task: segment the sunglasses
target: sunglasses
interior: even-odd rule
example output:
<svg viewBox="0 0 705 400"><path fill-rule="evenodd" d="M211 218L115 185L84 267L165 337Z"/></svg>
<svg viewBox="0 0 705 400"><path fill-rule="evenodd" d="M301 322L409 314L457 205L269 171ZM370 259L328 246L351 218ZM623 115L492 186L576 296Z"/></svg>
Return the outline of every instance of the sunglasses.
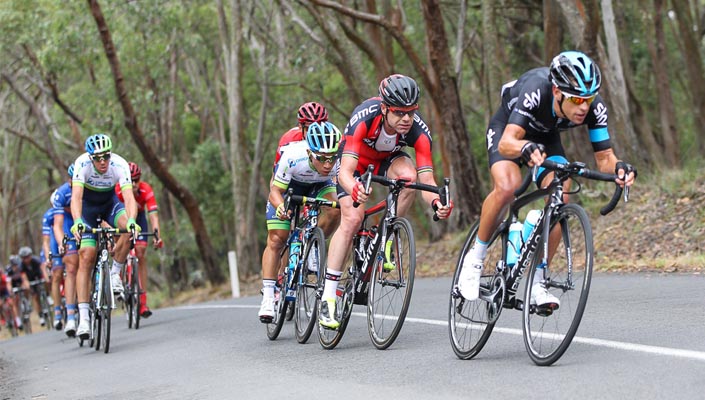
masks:
<svg viewBox="0 0 705 400"><path fill-rule="evenodd" d="M392 107L387 108L396 116L402 118L407 115L408 115L413 118L418 108L418 106L416 106L410 109L404 109Z"/></svg>
<svg viewBox="0 0 705 400"><path fill-rule="evenodd" d="M588 106L589 105L596 99L596 94L592 96L588 97L584 97L574 96L561 92L566 99L572 103L576 105L582 105L582 104L587 102Z"/></svg>
<svg viewBox="0 0 705 400"><path fill-rule="evenodd" d="M338 156L336 155L329 156L327 157L325 156L312 153L313 157L318 161L325 164L325 163L329 163L334 164Z"/></svg>
<svg viewBox="0 0 705 400"><path fill-rule="evenodd" d="M91 159L96 162L109 161L111 157L111 154L109 153L105 153L100 155L95 155L91 156Z"/></svg>

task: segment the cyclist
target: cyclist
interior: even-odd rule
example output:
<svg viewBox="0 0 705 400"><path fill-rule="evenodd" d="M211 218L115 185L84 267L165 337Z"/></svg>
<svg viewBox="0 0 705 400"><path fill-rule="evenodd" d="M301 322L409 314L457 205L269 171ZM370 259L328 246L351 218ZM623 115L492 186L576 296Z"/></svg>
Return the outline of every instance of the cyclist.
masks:
<svg viewBox="0 0 705 400"><path fill-rule="evenodd" d="M6 269L6 286L9 293L12 294L14 288L23 288L28 291L29 289L29 281L27 276L22 267L22 260L16 255L11 255L9 259L9 263ZM12 300L12 304L15 317L15 322L18 329L23 329L23 325L20 312L20 302Z"/></svg>
<svg viewBox="0 0 705 400"><path fill-rule="evenodd" d="M88 339L90 332L89 312L90 290L91 284L90 279L96 256L96 244L95 235L85 231L90 227L98 227L98 219L112 226L122 229L135 230L137 234L141 229L135 220L137 213L137 205L133 193L131 180L128 163L119 155L112 153L112 140L105 134L99 133L88 137L85 143L85 153L78 157L74 163L75 170L72 181L72 192L71 211L74 221L70 231L77 240L81 240L81 247L79 253L79 267L77 277L77 286L79 322L76 334L83 339ZM114 293L121 295L124 290L122 284L120 273L125 263L129 249L129 235L120 235L115 246L110 280ZM116 183L121 183L125 200L124 204L117 199L114 190Z"/></svg>
<svg viewBox="0 0 705 400"><path fill-rule="evenodd" d="M478 297L480 277L489 239L500 221L500 216L514 197L514 192L521 184L521 165L540 165L546 158L559 162L567 162L560 137L560 132L577 126L587 125L597 165L600 171L608 173L615 172L620 178L615 181L621 186L632 185L637 174L636 169L628 163L618 160L612 148L607 126L607 107L598 93L601 83L601 74L599 68L587 55L577 51L565 51L554 57L549 67L535 68L503 86L501 94L501 106L490 121L486 135L489 163L494 187L483 203L477 239L465 259L458 285L461 294L467 299L473 300ZM538 279L533 283L531 303L541 307L558 308L560 301L546 289L541 281L543 274L534 274ZM539 169L537 181L542 187L549 183L552 175L549 170Z"/></svg>
<svg viewBox="0 0 705 400"><path fill-rule="evenodd" d="M274 316L275 288L279 263L279 256L286 244L290 228L290 210L286 210L284 204L284 195L290 187L296 195L323 197L336 201L334 180L337 168L337 154L341 137L339 129L330 122L314 122L309 125L305 141L294 142L282 148L282 155L271 181L269 197L266 210L266 216L268 233L267 242L262 258L263 297L258 316L263 323L270 323ZM339 215L334 209L328 209L324 212L333 214L334 225L329 225L330 231L337 226Z"/></svg>
<svg viewBox="0 0 705 400"><path fill-rule="evenodd" d="M57 330L62 330L62 312L60 298L61 298L60 287L64 269L64 264L62 258L54 257L59 255L59 248L53 230L56 213L63 213L63 210L57 209L52 206L45 213L43 217L42 228L42 237L43 257L49 258L43 264L47 265L51 272L51 297L47 298L57 299L54 303L54 316L53 327Z"/></svg>
<svg viewBox="0 0 705 400"><path fill-rule="evenodd" d="M63 240L65 236L72 236L70 230L73 224L73 219L70 206L71 202L72 186L72 179L74 172L74 165L70 164L67 170L68 176L68 181L55 190L51 197L51 201L55 211L54 216L53 232L57 242L59 254L63 255L62 260L65 266L64 293L66 300L67 321L63 332L70 337L74 337L77 326L76 315L77 311L76 288L76 278L78 266L78 255L75 241L71 240L64 247Z"/></svg>
<svg viewBox="0 0 705 400"><path fill-rule="evenodd" d="M147 182L141 181L141 169L138 164L132 162L128 162L133 186L132 190L138 206L138 212L136 220L140 226L143 233L148 231L147 219L146 215L149 215L150 224L156 231L160 231L160 227L158 213L158 207L152 187ZM140 296L140 302L141 304L139 312L142 317L148 318L153 314L147 305L147 290L148 278L147 259L145 256L147 245L146 237L139 234L135 246L135 255L140 262L138 271L141 287L143 291ZM160 248L164 245L160 236L153 236L153 247ZM120 201L124 202L124 198L122 192L119 182L115 188L116 193Z"/></svg>
<svg viewBox="0 0 705 400"><path fill-rule="evenodd" d="M21 267L27 279L28 283L37 280L42 279L46 282L48 282L46 271L39 257L34 256L31 248L27 246L22 246L17 253L21 261ZM31 291L31 296L34 302L39 318L40 325L45 326L47 322L43 316L39 297L39 291L33 287ZM28 285L26 288L31 289Z"/></svg>
<svg viewBox="0 0 705 400"><path fill-rule="evenodd" d="M356 107L345 129L345 135L341 149L342 154L338 176L337 194L340 204L342 217L340 225L330 240L325 283L319 320L322 326L334 329L340 325L335 318L335 307L336 291L344 261L356 233L364 217L364 207L353 208L353 202L366 203L369 193L364 193L364 187L357 177L364 172L369 164L375 165L374 173L395 179L400 178L435 186L431 152L431 134L427 124L417 112L418 108L419 90L417 83L410 77L398 73L382 79L379 86L379 97L370 98ZM452 204L442 206L438 195L422 191L423 200L432 207L439 218L446 219L452 211ZM397 204L399 215L404 215L413 203L416 192L412 190L402 190ZM416 166L407 153L402 150L405 146L414 147L416 154Z"/></svg>

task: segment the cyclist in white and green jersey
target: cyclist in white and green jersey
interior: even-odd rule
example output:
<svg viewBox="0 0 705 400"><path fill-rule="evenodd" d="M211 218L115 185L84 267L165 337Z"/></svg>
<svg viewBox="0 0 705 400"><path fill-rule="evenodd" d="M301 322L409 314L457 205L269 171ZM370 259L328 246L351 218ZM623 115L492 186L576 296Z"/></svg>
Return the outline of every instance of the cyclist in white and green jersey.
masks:
<svg viewBox="0 0 705 400"><path fill-rule="evenodd" d="M96 255L96 241L94 235L85 231L93 227L99 227L98 219L112 226L122 229L135 229L138 233L141 229L135 220L137 213L137 204L131 189L132 185L128 162L120 156L111 152L112 148L112 141L107 135L100 133L90 136L85 143L86 152L78 157L74 163L74 175L72 181L72 192L71 211L74 221L71 231L77 240L81 240L81 247L79 251L79 269L76 282L77 288L79 315L79 324L76 334L83 339L88 339L90 331L89 314L90 288L90 278ZM111 283L114 293L122 294L123 288L120 273L129 252L129 235L121 235L116 244L111 271ZM124 191L124 203L120 202L115 194L115 187L119 182Z"/></svg>

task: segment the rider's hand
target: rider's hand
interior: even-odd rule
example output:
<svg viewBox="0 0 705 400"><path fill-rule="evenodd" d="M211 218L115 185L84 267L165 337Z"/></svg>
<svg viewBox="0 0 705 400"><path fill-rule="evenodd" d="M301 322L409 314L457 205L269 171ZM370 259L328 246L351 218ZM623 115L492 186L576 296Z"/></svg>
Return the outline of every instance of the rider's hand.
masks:
<svg viewBox="0 0 705 400"><path fill-rule="evenodd" d="M136 223L135 219L131 218L128 218L126 226L129 231L132 231L134 228L135 233L139 234L141 231L141 227L140 225Z"/></svg>
<svg viewBox="0 0 705 400"><path fill-rule="evenodd" d="M545 158L543 145L529 141L521 148L521 159L530 167L537 165L541 165Z"/></svg>
<svg viewBox="0 0 705 400"><path fill-rule="evenodd" d="M627 186L631 186L634 182L637 176L637 169L630 164L620 160L616 163L615 168L615 173L618 177L616 181L621 187Z"/></svg>
<svg viewBox="0 0 705 400"><path fill-rule="evenodd" d="M85 230L86 226L84 222L81 218L77 218L72 226L70 230L72 234L73 234L77 241L80 241L82 232Z"/></svg>
<svg viewBox="0 0 705 400"><path fill-rule="evenodd" d="M448 205L442 205L439 198L435 198L431 204L433 209L435 213L439 219L446 219L451 215L454 204L452 200L450 201Z"/></svg>
<svg viewBox="0 0 705 400"><path fill-rule="evenodd" d="M356 182L356 183L352 190L351 197L354 202L362 204L366 202L370 193L372 192L372 187L367 194L364 190L364 185L360 182Z"/></svg>
<svg viewBox="0 0 705 400"><path fill-rule="evenodd" d="M290 213L289 211L285 209L285 207L284 203L281 203L276 209L276 217L281 220L286 220L290 219Z"/></svg>
<svg viewBox="0 0 705 400"><path fill-rule="evenodd" d="M153 238L153 245L155 249L159 249L163 247L163 242L161 238L156 236Z"/></svg>

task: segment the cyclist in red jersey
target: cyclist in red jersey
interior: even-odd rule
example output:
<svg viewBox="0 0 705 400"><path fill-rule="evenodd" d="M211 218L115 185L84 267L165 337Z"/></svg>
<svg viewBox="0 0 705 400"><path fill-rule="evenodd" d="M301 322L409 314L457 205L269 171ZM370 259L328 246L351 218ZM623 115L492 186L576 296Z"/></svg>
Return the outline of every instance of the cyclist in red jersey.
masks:
<svg viewBox="0 0 705 400"><path fill-rule="evenodd" d="M148 232L146 213L149 215L149 223L155 230L160 231L158 212L158 207L152 187L147 183L140 180L141 176L141 169L136 163L128 162L129 167L133 184L132 188L138 207L138 213L136 221L141 227L141 232ZM147 245L146 237L139 233L135 246L135 252L137 257L140 261L140 267L138 272L141 286L143 290L140 300L141 305L139 310L141 317L146 318L151 316L152 312L147 305L147 294L148 276L147 259L145 256ZM163 247L163 242L160 236L153 236L153 244L155 248L159 248ZM124 201L119 182L115 188L116 193L120 201Z"/></svg>
<svg viewBox="0 0 705 400"><path fill-rule="evenodd" d="M432 138L428 126L417 112L418 107L419 89L415 81L407 76L395 74L383 79L379 86L379 97L368 99L355 109L345 129L340 169L338 175L338 197L342 216L341 223L330 241L325 283L319 321L322 326L334 329L339 326L339 321L335 320L335 306L336 292L344 260L364 216L364 207L353 208L353 202L366 203L369 193L364 193L364 187L356 177L363 173L369 164L374 164L374 174L387 176L393 179L404 178L412 181L435 186L431 153ZM452 210L452 202L446 206L441 205L438 194L422 192L423 199L432 207L440 219L448 218ZM415 190L402 190L398 202L398 213L403 216L411 206L415 198ZM407 153L401 150L406 146L413 147L416 154L416 166Z"/></svg>

